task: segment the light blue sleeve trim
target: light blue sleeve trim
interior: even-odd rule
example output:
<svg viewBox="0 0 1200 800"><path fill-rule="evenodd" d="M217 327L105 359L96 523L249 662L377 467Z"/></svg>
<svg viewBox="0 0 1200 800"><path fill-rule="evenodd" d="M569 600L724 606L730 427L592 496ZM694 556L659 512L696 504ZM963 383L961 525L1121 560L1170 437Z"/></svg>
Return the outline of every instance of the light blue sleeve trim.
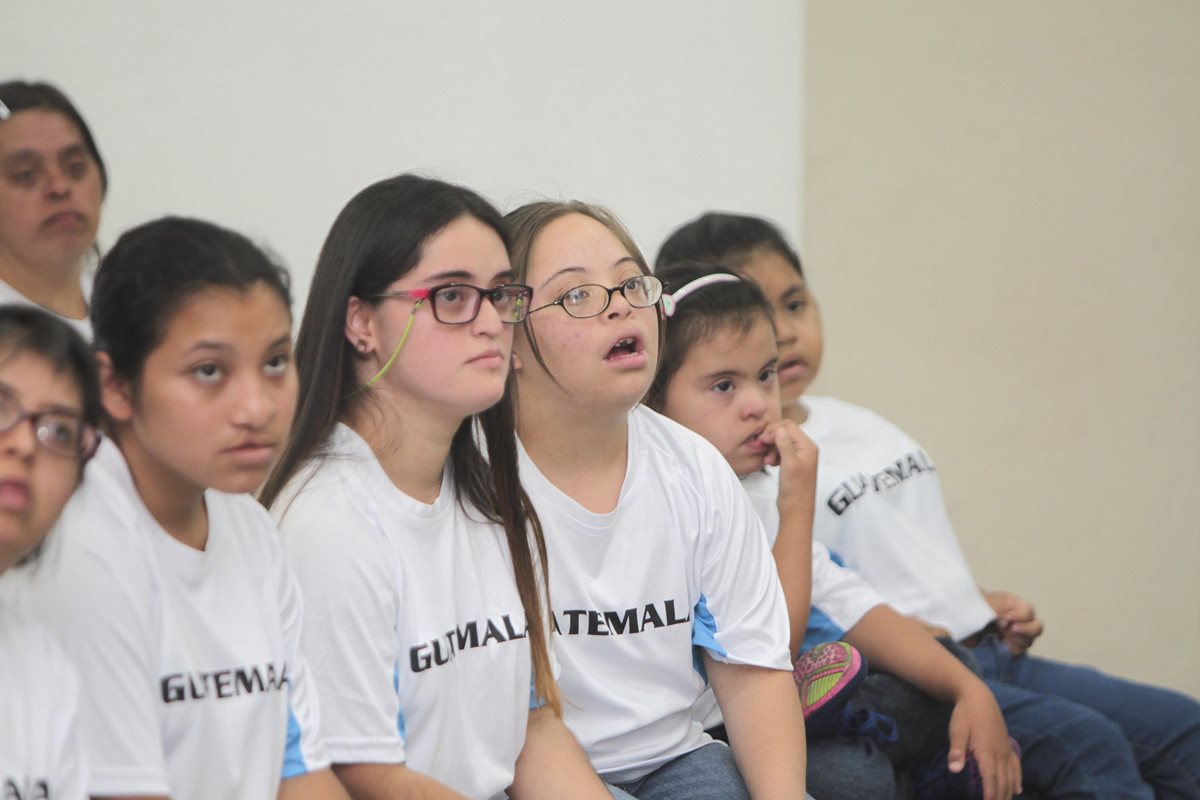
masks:
<svg viewBox="0 0 1200 800"><path fill-rule="evenodd" d="M529 704L529 710L533 711L543 707L547 704L543 699L538 697L534 677L531 673L530 685Z"/></svg>
<svg viewBox="0 0 1200 800"><path fill-rule="evenodd" d="M402 740L407 741L406 734L406 723L402 707L397 714L397 730ZM398 661L394 666L393 679L393 688L399 698L399 691L400 669Z"/></svg>
<svg viewBox="0 0 1200 800"><path fill-rule="evenodd" d="M813 606L810 611L808 624L802 646L802 650L807 650L819 644L838 641L844 638L845 630L836 624L824 613L817 607Z"/></svg>
<svg viewBox="0 0 1200 800"><path fill-rule="evenodd" d="M286 779L306 774L308 770L301 748L302 730L289 703L288 711L287 736L281 778Z"/></svg>
<svg viewBox="0 0 1200 800"><path fill-rule="evenodd" d="M706 597L702 592L693 612L693 624L692 641L694 645L707 649L718 656L727 658L728 654L716 639L717 627L714 617L708 609Z"/></svg>

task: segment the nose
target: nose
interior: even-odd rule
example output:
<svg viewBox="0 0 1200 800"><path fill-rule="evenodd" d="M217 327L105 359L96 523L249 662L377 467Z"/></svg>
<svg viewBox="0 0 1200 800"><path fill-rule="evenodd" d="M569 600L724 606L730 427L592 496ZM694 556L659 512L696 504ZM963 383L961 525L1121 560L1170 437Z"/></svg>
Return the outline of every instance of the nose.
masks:
<svg viewBox="0 0 1200 800"><path fill-rule="evenodd" d="M275 390L265 377L254 376L240 382L236 390L232 418L233 423L238 426L255 429L265 426L273 417L279 408Z"/></svg>
<svg viewBox="0 0 1200 800"><path fill-rule="evenodd" d="M768 394L759 387L755 387L747 392L744 404L742 408L742 416L746 419L756 419L765 415L769 407Z"/></svg>
<svg viewBox="0 0 1200 800"><path fill-rule="evenodd" d="M633 306L629 303L624 294L619 287L614 287L609 294L609 304L605 311L606 317L613 319L629 315L633 310Z"/></svg>
<svg viewBox="0 0 1200 800"><path fill-rule="evenodd" d="M501 320L500 314L490 298L481 298L479 311L472 323L472 329L476 334L494 336L499 335L505 327Z"/></svg>
<svg viewBox="0 0 1200 800"><path fill-rule="evenodd" d="M780 348L792 345L796 343L798 339L798 326L786 318L786 315L780 314L776 314L776 328L777 344Z"/></svg>
<svg viewBox="0 0 1200 800"><path fill-rule="evenodd" d="M64 170L57 165L53 164L47 167L47 193L52 197L61 199L69 196L71 189L71 180Z"/></svg>

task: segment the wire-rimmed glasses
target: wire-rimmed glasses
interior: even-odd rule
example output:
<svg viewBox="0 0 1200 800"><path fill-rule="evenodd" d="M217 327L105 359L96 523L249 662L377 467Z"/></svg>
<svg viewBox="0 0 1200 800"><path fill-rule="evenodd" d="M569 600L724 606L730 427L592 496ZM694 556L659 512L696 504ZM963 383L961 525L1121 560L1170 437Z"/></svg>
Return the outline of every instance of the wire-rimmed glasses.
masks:
<svg viewBox="0 0 1200 800"><path fill-rule="evenodd" d="M598 316L608 308L614 293L620 292L630 307L643 308L652 306L662 298L663 285L660 279L652 275L639 275L630 278L611 288L598 284L583 284L566 290L558 299L530 311L531 313L553 306L560 306L569 315L576 318L588 318Z"/></svg>

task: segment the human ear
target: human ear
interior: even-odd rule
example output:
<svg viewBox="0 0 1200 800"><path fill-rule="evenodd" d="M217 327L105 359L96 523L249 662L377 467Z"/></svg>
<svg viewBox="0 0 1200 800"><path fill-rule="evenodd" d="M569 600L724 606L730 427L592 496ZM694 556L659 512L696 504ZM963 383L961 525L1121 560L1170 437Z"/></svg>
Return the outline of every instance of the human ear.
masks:
<svg viewBox="0 0 1200 800"><path fill-rule="evenodd" d="M524 368L520 357L514 350L511 355L511 367L514 372L519 372Z"/></svg>
<svg viewBox="0 0 1200 800"><path fill-rule="evenodd" d="M133 392L131 381L118 375L113 366L111 358L108 353L102 351L97 353L96 357L100 375L101 401L105 411L110 418L118 423L127 422L132 418L134 411Z"/></svg>
<svg viewBox="0 0 1200 800"><path fill-rule="evenodd" d="M372 322L371 307L359 298L352 295L348 300L344 335L356 352L364 355L374 350L376 345Z"/></svg>

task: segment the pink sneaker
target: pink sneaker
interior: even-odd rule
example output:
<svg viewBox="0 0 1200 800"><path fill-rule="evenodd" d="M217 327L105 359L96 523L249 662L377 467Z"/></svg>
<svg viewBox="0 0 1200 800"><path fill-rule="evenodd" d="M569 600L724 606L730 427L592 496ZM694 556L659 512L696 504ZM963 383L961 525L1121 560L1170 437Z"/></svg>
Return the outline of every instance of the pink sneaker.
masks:
<svg viewBox="0 0 1200 800"><path fill-rule="evenodd" d="M834 735L842 729L847 704L867 675L867 661L857 649L847 643L839 641L820 644L803 653L794 665L793 676L799 690L808 736L814 738Z"/></svg>

